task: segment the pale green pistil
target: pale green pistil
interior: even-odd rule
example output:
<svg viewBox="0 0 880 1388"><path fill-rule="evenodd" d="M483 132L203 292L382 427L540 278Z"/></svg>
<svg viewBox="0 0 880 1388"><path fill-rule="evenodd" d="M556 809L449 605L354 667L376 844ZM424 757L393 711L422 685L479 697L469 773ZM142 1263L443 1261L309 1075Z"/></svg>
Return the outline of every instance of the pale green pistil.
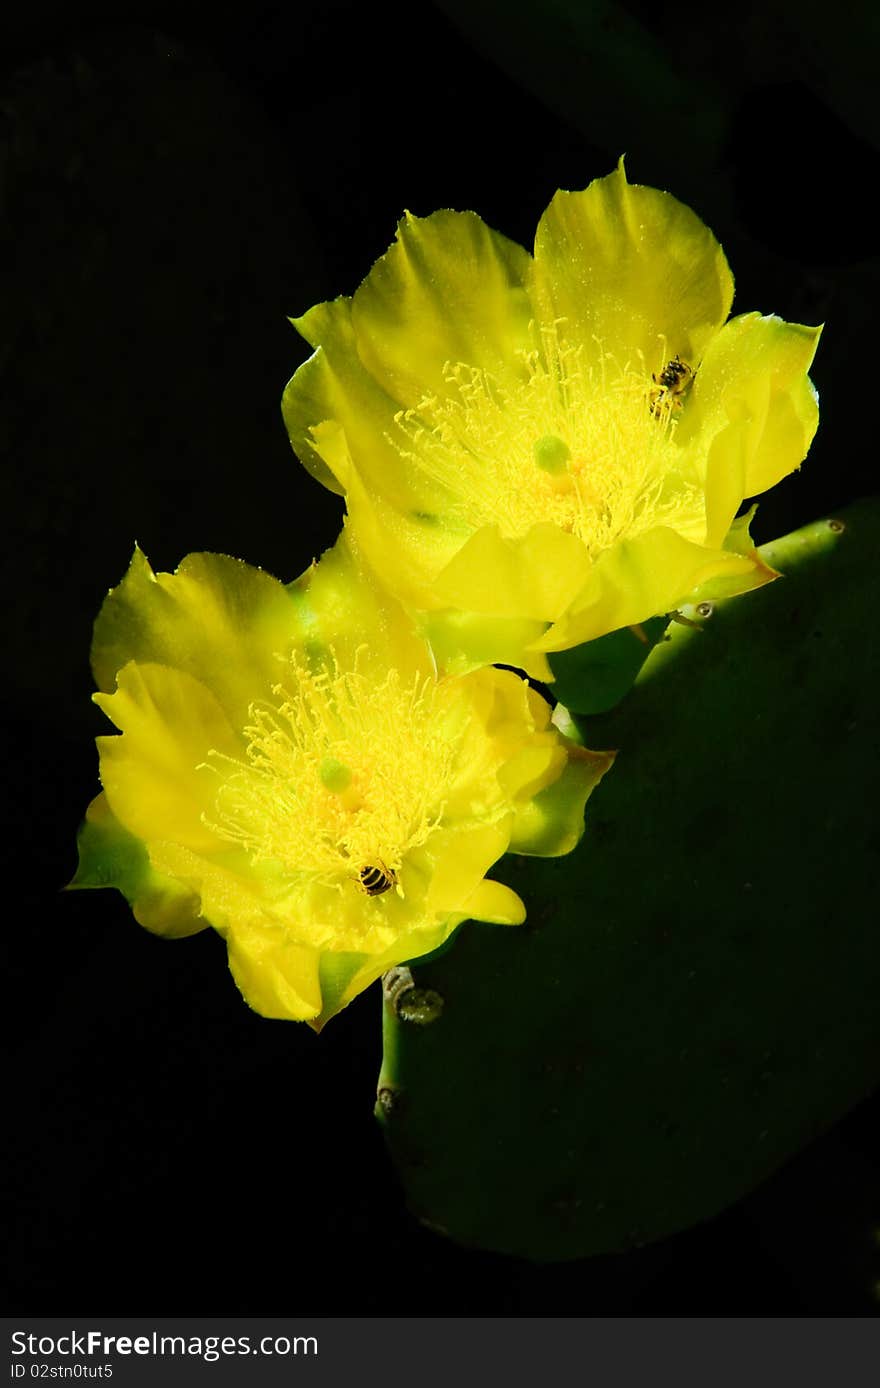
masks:
<svg viewBox="0 0 880 1388"><path fill-rule="evenodd" d="M564 472L567 468L571 455L570 449L562 439L554 435L544 435L533 444L533 455L536 466L551 475L558 475Z"/></svg>
<svg viewBox="0 0 880 1388"><path fill-rule="evenodd" d="M332 793L338 794L346 790L351 782L352 776L351 769L335 757L329 756L322 760L319 772L320 779L325 788Z"/></svg>

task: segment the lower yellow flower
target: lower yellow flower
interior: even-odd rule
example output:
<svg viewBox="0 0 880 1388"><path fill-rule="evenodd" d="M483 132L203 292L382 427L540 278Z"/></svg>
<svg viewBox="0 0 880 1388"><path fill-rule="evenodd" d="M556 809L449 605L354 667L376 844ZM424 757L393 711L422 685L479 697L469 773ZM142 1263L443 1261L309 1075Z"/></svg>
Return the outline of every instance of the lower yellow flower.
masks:
<svg viewBox="0 0 880 1388"><path fill-rule="evenodd" d="M819 331L752 313L728 320L734 284L721 248L696 215L666 193L628 183L622 166L579 193L558 192L538 225L533 256L494 232L472 213L439 212L424 219L405 216L394 243L353 295L311 308L295 325L316 351L288 384L282 407L295 450L317 478L345 496L351 530L384 585L418 614L444 668L462 670L493 661L517 666L542 679L552 678L545 656L675 609L688 599L746 591L774 577L735 518L744 500L773 486L803 461L818 423L817 397L807 376Z"/></svg>
<svg viewBox="0 0 880 1388"><path fill-rule="evenodd" d="M573 746L551 725L548 704L513 673L493 669L438 679L429 650L403 613L367 581L345 538L289 587L238 561L215 555L190 555L174 574L154 574L140 551L97 617L92 655L100 705L123 735L98 738L103 792L91 805L80 838L80 865L74 887L117 886L142 924L161 935L184 935L213 924L227 939L230 967L247 1001L263 1015L308 1020L316 1029L391 965L436 949L464 918L518 924L526 913L517 895L485 874L507 850L548 855L567 852L581 835L585 800L612 760Z"/></svg>

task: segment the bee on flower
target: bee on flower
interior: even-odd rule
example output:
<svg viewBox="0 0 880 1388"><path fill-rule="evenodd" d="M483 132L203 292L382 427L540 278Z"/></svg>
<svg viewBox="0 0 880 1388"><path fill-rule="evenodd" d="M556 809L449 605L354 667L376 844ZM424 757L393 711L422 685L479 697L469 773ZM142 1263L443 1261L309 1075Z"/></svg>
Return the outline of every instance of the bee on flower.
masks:
<svg viewBox="0 0 880 1388"><path fill-rule="evenodd" d="M660 373L653 373L652 378L656 387L650 394L650 408L655 417L661 416L664 410L681 409L686 394L693 380L694 373L688 364L677 355L672 361L668 362Z"/></svg>
<svg viewBox="0 0 880 1388"><path fill-rule="evenodd" d="M775 485L803 461L818 424L817 398L808 375L820 331L751 312L729 319L734 283L721 247L696 215L667 193L628 183L622 164L581 192L557 192L537 227L533 256L488 227L475 214L445 211L400 222L397 239L353 295L313 307L294 324L315 350L286 388L283 409L294 450L318 480L345 497L350 530L380 582L414 614L443 668L461 671L494 662L513 665L544 681L553 678L546 656L700 600L742 593L776 577L755 552L741 503Z"/></svg>
<svg viewBox="0 0 880 1388"><path fill-rule="evenodd" d="M180 937L213 925L226 939L231 971L247 1001L264 1016L307 1020L316 1030L391 966L434 950L467 918L516 925L526 914L518 895L486 874L506 851L553 856L571 850L582 832L585 800L614 758L574 746L552 726L550 705L513 672L485 669L463 676L438 676L431 652L404 612L375 586L343 535L335 548L290 586L237 560L210 554L189 555L174 574L154 573L138 549L123 581L108 595L96 622L92 652L98 703L119 732L98 739L103 792L91 803L81 835L76 887L116 886L127 897L140 924L159 934Z"/></svg>

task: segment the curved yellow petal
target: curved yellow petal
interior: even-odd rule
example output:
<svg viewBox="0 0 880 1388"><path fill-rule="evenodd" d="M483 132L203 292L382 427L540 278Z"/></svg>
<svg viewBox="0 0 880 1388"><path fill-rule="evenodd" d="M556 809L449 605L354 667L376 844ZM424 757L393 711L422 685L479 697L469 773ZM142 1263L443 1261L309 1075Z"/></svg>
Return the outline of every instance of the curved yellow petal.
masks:
<svg viewBox="0 0 880 1388"><path fill-rule="evenodd" d="M406 606L432 650L440 671L458 675L494 663L510 664L538 680L549 681L553 676L545 657L531 646L547 627L546 619L517 615L507 616L442 605L443 599L435 578L454 560L468 537L453 520L444 515L403 515L362 484L356 472L352 472L348 495L348 535L386 592ZM545 589L569 583L564 575L547 571L543 581ZM563 546L572 552L571 537L563 537Z"/></svg>
<svg viewBox="0 0 880 1388"><path fill-rule="evenodd" d="M681 446L707 457L705 482L709 544L719 544L743 500L768 489L794 470L805 457L818 425L818 403L808 375L821 330L785 322L777 317L750 313L730 320L709 345L694 382L678 428L677 439Z"/></svg>
<svg viewBox="0 0 880 1388"><path fill-rule="evenodd" d="M325 1023L345 1007L355 996L384 972L384 962L362 952L334 952L325 952L320 958L319 977L322 1005L320 1014L309 1022L315 1031L320 1031Z"/></svg>
<svg viewBox="0 0 880 1388"><path fill-rule="evenodd" d="M215 843L213 858L169 838L149 844L150 857L157 870L184 885L200 898L202 914L226 940L230 970L248 1005L265 1017L308 1021L321 1011L321 997L318 981L319 949L301 935L298 922L285 901L285 886L270 866L262 871L240 854L231 854L224 863Z"/></svg>
<svg viewBox="0 0 880 1388"><path fill-rule="evenodd" d="M485 682L492 697L491 713L485 719L485 727L491 734L502 762L496 775L507 800L518 809L559 777L567 762L567 746L552 724L552 708L544 697L512 672L492 670L473 673L470 680Z"/></svg>
<svg viewBox="0 0 880 1388"><path fill-rule="evenodd" d="M547 684L553 680L552 669L544 654L533 646L546 629L546 622L532 619L498 617L447 608L426 613L421 616L421 629L432 648L439 668L446 673L461 674L492 664L508 664Z"/></svg>
<svg viewBox="0 0 880 1388"><path fill-rule="evenodd" d="M505 815L559 776L566 761L566 745L551 724L551 706L519 676L510 671L485 668L460 678L445 681L441 689L448 693L451 713L466 699L469 716L459 736L456 775L448 787L444 802L444 822L466 824Z"/></svg>
<svg viewBox="0 0 880 1388"><path fill-rule="evenodd" d="M674 610L694 588L710 579L750 574L755 566L751 559L742 555L707 548L685 539L667 527L658 527L632 540L622 541L599 558L582 593L566 614L536 644L541 651L563 650L622 627L635 625L652 616Z"/></svg>
<svg viewBox="0 0 880 1388"><path fill-rule="evenodd" d="M733 295L733 280L721 247L697 215L666 192L627 183L622 161L616 170L580 192L557 192L541 220L535 237L535 294L547 319L562 319L565 338L582 344L588 353L597 351L595 339L622 364L635 365L640 353L648 371L657 371L676 354L692 366L698 363L709 341L728 316Z"/></svg>
<svg viewBox="0 0 880 1388"><path fill-rule="evenodd" d="M746 495L746 479L752 432L749 420L737 419L721 429L711 441L705 458L705 501L706 543L715 547L721 546Z"/></svg>
<svg viewBox="0 0 880 1388"><path fill-rule="evenodd" d="M234 928L220 931L226 936L229 966L236 983L249 1006L264 1017L287 1020L311 1020L321 1012L322 1003L319 982L319 955L317 950L300 945L283 931L252 928L237 923Z"/></svg>
<svg viewBox="0 0 880 1388"><path fill-rule="evenodd" d="M143 842L124 829L112 812L103 792L91 802L78 837L79 865L68 889L115 887L126 897L138 922L153 933L170 937L184 937L203 931L210 923L200 915L199 895L177 879L155 871Z"/></svg>
<svg viewBox="0 0 880 1388"><path fill-rule="evenodd" d="M345 298L316 307L293 324L317 346L314 355L300 367L283 392L282 413L295 452L314 477L335 492L344 493L349 485L350 453L355 456L369 486L380 484L400 509L441 508L448 503L448 493L408 467L405 454L405 437L394 421L401 404L371 375L362 362L352 326L352 300ZM329 424L344 432L348 449L336 449L321 433L321 426Z"/></svg>
<svg viewBox="0 0 880 1388"><path fill-rule="evenodd" d="M466 916L460 915L422 925L397 941L380 955L370 955L356 952L342 953L330 952L322 955L320 967L320 982L322 997L322 1007L320 1015L309 1021L315 1031L320 1031L327 1022L388 970L398 964L419 959L439 948L449 937Z"/></svg>
<svg viewBox="0 0 880 1388"><path fill-rule="evenodd" d="M130 833L148 842L154 839L173 839L197 852L217 847L217 836L204 820L213 814L217 775L203 766L211 751L230 756L240 755L242 748L218 700L207 688L185 672L162 666L130 662L119 673L116 693L92 696L123 735L98 738L101 776L107 800L116 818Z"/></svg>
<svg viewBox="0 0 880 1388"><path fill-rule="evenodd" d="M591 568L588 552L579 538L549 523L533 525L522 537L504 538L497 526L484 526L471 536L434 580L432 588L439 603L497 617L527 619L549 622L557 619L583 587Z"/></svg>
<svg viewBox="0 0 880 1388"><path fill-rule="evenodd" d="M704 581L695 587L678 606L687 614L688 607L741 595L773 581L780 576L779 572L770 566L751 538L750 525L758 506L754 504L748 512L736 518L724 539L723 549L728 552L738 554L748 559L754 567L744 574L722 574Z"/></svg>
<svg viewBox="0 0 880 1388"><path fill-rule="evenodd" d="M810 379L804 376L793 381L787 390L781 390L772 395L758 446L750 459L746 479L746 498L759 495L768 490L797 468L806 456L818 426L818 395Z"/></svg>
<svg viewBox="0 0 880 1388"><path fill-rule="evenodd" d="M526 920L526 909L521 899L512 889L501 883L485 878L466 903L468 918L493 924L510 925L521 925Z"/></svg>
<svg viewBox="0 0 880 1388"><path fill-rule="evenodd" d="M422 219L407 214L398 225L397 240L376 263L353 297L352 318L360 358L382 386L404 406L416 406L426 393L445 391L444 365L461 362L487 369L501 381L520 371L514 349L527 346L528 326L533 314L526 288L531 266L529 253L488 227L475 213L443 210Z"/></svg>
<svg viewBox="0 0 880 1388"><path fill-rule="evenodd" d="M433 673L434 665L428 645L420 635L402 605L380 587L354 539L351 526L346 524L336 544L289 586L310 660L318 663L322 652L343 668L357 665L364 673L372 668L379 677L392 668Z"/></svg>
<svg viewBox="0 0 880 1388"><path fill-rule="evenodd" d="M428 915L443 917L456 913L467 913L466 904L477 889L486 872L506 851L509 841L513 815L509 812L502 820L487 824L474 823L464 832L450 828L438 828L429 842L420 852L431 859L432 873L425 899L425 910Z"/></svg>
<svg viewBox="0 0 880 1388"><path fill-rule="evenodd" d="M327 422L314 430L316 444L322 456L339 476L345 476L349 536L356 540L357 548L386 591L399 601L419 606L431 605L431 585L435 576L449 561L468 534L448 511L448 500L437 506L437 498L427 492L417 496L415 490L402 506L394 504L384 485L370 486L353 461L345 431L335 422Z"/></svg>
<svg viewBox="0 0 880 1388"><path fill-rule="evenodd" d="M267 692L278 680L279 656L287 656L299 632L296 610L284 585L264 571L227 556L199 553L188 555L173 574L153 572L144 554L136 548L127 574L105 599L95 624L92 651L93 670L100 690L110 693L115 688L117 672L131 661L168 666L187 674L209 688L235 726L243 725L256 690Z"/></svg>
<svg viewBox="0 0 880 1388"><path fill-rule="evenodd" d="M510 851L526 855L543 856L559 856L570 852L579 841L584 831L584 812L587 799L614 762L615 752L594 752L582 747L569 745L567 762L562 774L521 807L516 816L511 837Z"/></svg>

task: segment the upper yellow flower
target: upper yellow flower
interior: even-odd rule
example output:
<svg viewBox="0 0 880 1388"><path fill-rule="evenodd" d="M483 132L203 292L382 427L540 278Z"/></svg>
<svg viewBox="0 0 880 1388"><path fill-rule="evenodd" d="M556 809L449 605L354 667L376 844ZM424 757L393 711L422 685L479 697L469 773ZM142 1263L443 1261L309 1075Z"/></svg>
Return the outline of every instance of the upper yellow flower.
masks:
<svg viewBox="0 0 880 1388"><path fill-rule="evenodd" d="M580 193L558 192L539 223L533 257L466 212L403 219L396 240L352 297L316 306L295 323L316 351L288 384L282 407L294 447L316 478L345 495L351 531L383 583L415 611L445 668L464 669L496 660L551 678L544 652L567 648L674 609L693 596L742 592L774 577L755 554L745 526L730 529L743 500L769 489L802 462L818 424L817 398L807 375L820 331L752 313L727 321L734 285L723 252L700 218L665 192L628 184L622 165Z"/></svg>
<svg viewBox="0 0 880 1388"><path fill-rule="evenodd" d="M568 851L580 837L585 799L612 759L571 746L550 724L550 706L515 675L493 669L438 679L430 652L400 608L366 581L345 538L290 587L238 561L215 555L190 555L175 573L154 575L141 551L98 615L92 654L100 705L123 735L98 738L103 792L88 810L75 886L116 886L127 896L140 923L163 935L184 935L213 924L227 939L231 970L248 1002L263 1015L309 1020L316 1029L391 965L436 949L465 918L517 924L526 914L517 895L484 875L505 850L551 855Z"/></svg>

